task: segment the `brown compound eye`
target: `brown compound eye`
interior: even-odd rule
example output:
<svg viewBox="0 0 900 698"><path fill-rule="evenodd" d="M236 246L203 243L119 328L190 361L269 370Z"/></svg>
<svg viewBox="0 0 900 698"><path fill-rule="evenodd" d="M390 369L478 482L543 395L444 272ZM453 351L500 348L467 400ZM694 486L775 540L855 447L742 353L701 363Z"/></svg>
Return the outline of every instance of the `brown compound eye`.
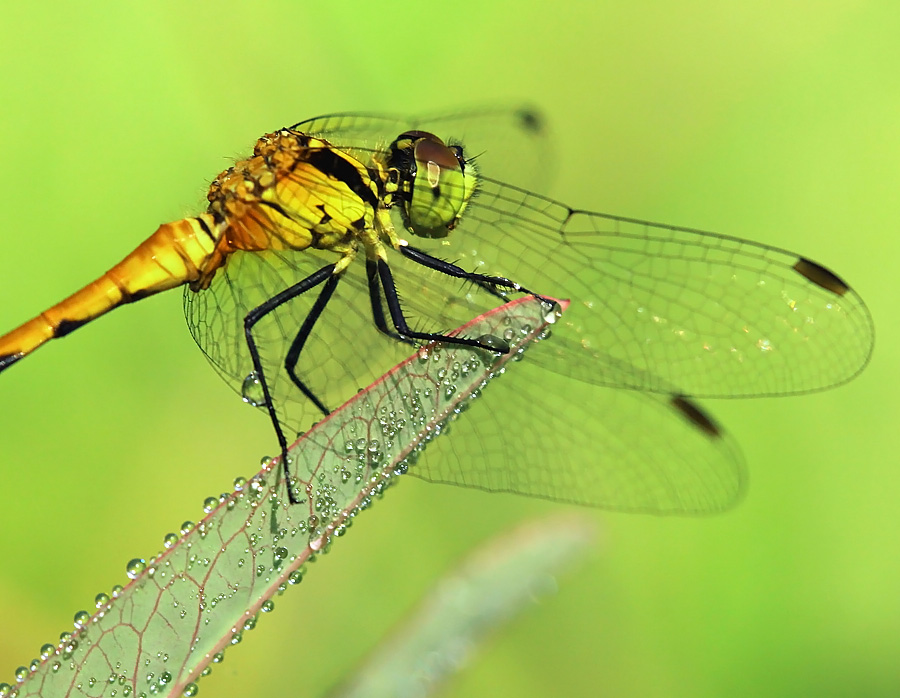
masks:
<svg viewBox="0 0 900 698"><path fill-rule="evenodd" d="M461 146L448 146L438 136L426 131L412 130L403 133L391 144L387 165L398 172L401 192L400 209L407 228L415 234L426 237L444 237L456 226L464 208L474 190L474 178L467 179L464 172L464 160Z"/></svg>
<svg viewBox="0 0 900 698"><path fill-rule="evenodd" d="M461 165L455 154L452 150L436 137L432 136L433 140L429 138L423 138L418 141L415 147L415 158L420 164L429 163L433 163L442 168L457 168Z"/></svg>

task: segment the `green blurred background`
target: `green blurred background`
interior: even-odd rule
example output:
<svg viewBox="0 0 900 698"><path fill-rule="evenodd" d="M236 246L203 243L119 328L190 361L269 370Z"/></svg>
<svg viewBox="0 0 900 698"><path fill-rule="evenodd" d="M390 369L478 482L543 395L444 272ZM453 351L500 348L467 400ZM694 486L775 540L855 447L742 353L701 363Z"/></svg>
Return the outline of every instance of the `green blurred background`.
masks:
<svg viewBox="0 0 900 698"><path fill-rule="evenodd" d="M7 3L1 27L0 330L9 330L104 271L163 222L199 211L208 181L266 131L328 111L355 109L414 113L489 101L531 101L546 109L558 142L554 194L578 206L725 232L796 250L833 267L859 289L874 314L879 337L872 365L858 380L833 392L792 399L706 403L742 443L752 473L748 499L730 515L696 520L594 513L604 539L591 563L563 581L560 592L504 631L451 687L447 695L892 696L900 694L900 502L897 275L900 252L900 6L890 1L568 3L552 10L546 3L298 3L271 0L257 3ZM72 614L125 578L125 561L159 551L165 533L200 515L202 498L225 490L273 447L267 420L243 405L206 364L184 327L178 291L123 309L45 350L2 376L0 450L5 485L0 513L0 682L71 625ZM561 509L549 503L430 485L409 478L356 523L352 531L200 685L202 695L317 695L342 676L467 548L516 521Z"/></svg>

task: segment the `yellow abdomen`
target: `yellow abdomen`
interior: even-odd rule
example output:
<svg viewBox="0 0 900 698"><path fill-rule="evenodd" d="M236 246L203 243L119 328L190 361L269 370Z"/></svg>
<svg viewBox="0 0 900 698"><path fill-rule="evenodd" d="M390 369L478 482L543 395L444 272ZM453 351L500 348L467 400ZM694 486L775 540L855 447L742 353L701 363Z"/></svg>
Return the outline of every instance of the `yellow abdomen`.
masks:
<svg viewBox="0 0 900 698"><path fill-rule="evenodd" d="M164 224L122 261L96 280L26 323L0 338L0 371L51 339L61 337L118 306L198 279L208 265L216 247L213 217L209 213L194 218Z"/></svg>
<svg viewBox="0 0 900 698"><path fill-rule="evenodd" d="M367 168L348 155L332 149L327 142L284 129L259 139L252 157L240 161L220 174L209 187L209 211L195 218L164 224L132 253L98 279L0 339L0 372L49 340L63 336L120 305L188 283L194 292L208 288L217 270L224 265L233 251L328 249L350 261L365 231L369 236L361 244L372 244L378 183L370 178Z"/></svg>

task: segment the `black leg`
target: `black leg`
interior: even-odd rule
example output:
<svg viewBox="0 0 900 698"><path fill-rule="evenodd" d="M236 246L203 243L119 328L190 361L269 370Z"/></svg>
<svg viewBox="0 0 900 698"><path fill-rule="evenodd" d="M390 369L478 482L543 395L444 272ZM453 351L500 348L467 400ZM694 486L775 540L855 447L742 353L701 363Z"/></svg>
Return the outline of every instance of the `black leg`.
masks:
<svg viewBox="0 0 900 698"><path fill-rule="evenodd" d="M518 284L504 277L498 277L469 272L456 265L432 256L419 249L409 246L402 246L398 249L403 255L417 263L452 277L466 279L488 289L505 288L528 295L532 295L542 300L544 299Z"/></svg>
<svg viewBox="0 0 900 698"><path fill-rule="evenodd" d="M438 333L428 333L413 331L409 326L403 314L399 299L390 269L386 262L378 260L378 271L390 315L397 332L403 337L429 341L439 341L453 344L476 347L496 353L505 353L509 351L508 344L504 347L499 345L491 344L463 337L450 336Z"/></svg>
<svg viewBox="0 0 900 698"><path fill-rule="evenodd" d="M311 332L313 327L331 298L339 280L339 276L332 274L325 283L322 290L294 339L286 355L284 366L287 373L294 384L325 416L331 412L303 382L296 373L299 356Z"/></svg>
<svg viewBox="0 0 900 698"><path fill-rule="evenodd" d="M410 343L410 341L390 329L387 325L382 304L382 297L378 274L378 269L376 261L371 259L366 259L366 266L367 278L372 314L374 323L379 331L395 340Z"/></svg>
<svg viewBox="0 0 900 698"><path fill-rule="evenodd" d="M281 451L282 465L290 502L294 504L301 503L294 495L288 464L287 442L278 418L264 373L261 360L252 332L253 326L262 318L283 304L311 289L333 276L335 265L331 264L324 267L253 309L244 317L244 332L254 370L262 387L265 405L273 425Z"/></svg>

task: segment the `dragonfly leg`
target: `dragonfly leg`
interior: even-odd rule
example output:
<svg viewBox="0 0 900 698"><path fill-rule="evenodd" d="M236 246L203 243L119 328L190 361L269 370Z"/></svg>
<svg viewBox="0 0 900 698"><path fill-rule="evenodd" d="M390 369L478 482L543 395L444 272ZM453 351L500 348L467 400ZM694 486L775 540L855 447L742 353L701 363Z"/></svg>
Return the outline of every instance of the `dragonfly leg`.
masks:
<svg viewBox="0 0 900 698"><path fill-rule="evenodd" d="M309 388L305 385L296 372L300 354L316 322L331 298L340 278L340 274L332 274L325 283L322 290L293 340L286 355L284 366L287 373L294 384L325 416L331 412Z"/></svg>
<svg viewBox="0 0 900 698"><path fill-rule="evenodd" d="M504 277L491 276L467 271L456 265L428 254L421 250L408 245L399 247L400 252L408 258L417 263L452 277L464 279L472 282L491 292L495 296L504 297L497 291L498 287L533 296L544 302L550 302L549 300Z"/></svg>
<svg viewBox="0 0 900 698"><path fill-rule="evenodd" d="M366 265L367 279L373 320L376 327L379 331L395 340L409 343L413 342L388 328L382 304L382 298L378 276L378 269L376 261L371 259L366 259Z"/></svg>
<svg viewBox="0 0 900 698"><path fill-rule="evenodd" d="M335 265L331 264L322 268L253 309L244 317L244 333L254 370L259 379L265 401L265 405L275 431L281 452L282 466L286 483L289 499L293 505L301 502L295 495L291 481L288 463L288 444L278 418L265 376L261 360L252 331L258 321L285 303L331 278L336 278L334 275ZM316 304L318 304L325 292L324 290ZM326 295L330 297L330 292Z"/></svg>
<svg viewBox="0 0 900 698"><path fill-rule="evenodd" d="M435 333L417 332L410 328L403 313L400 301L389 265L384 260L377 260L377 266L378 272L385 298L392 321L399 335L408 339L417 339L427 341L438 341L447 343L474 347L487 350L493 353L506 353L510 350L508 344L489 343L469 338Z"/></svg>

